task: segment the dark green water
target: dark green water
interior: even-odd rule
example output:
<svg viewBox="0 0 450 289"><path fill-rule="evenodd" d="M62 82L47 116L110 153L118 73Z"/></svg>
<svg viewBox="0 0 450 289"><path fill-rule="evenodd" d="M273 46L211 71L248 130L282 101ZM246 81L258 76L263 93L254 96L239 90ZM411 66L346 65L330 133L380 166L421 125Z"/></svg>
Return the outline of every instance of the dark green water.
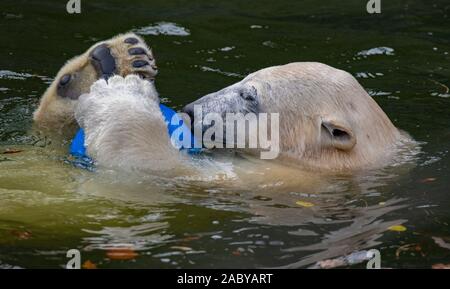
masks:
<svg viewBox="0 0 450 289"><path fill-rule="evenodd" d="M450 158L449 154L450 132L450 65L450 3L444 0L426 1L382 1L382 14L367 15L364 1L171 1L82 1L81 15L70 15L65 12L65 1L16 1L1 0L0 8L0 153L9 148L24 150L18 154L0 154L0 267L61 267L67 262L66 251L74 247L81 251L83 262L89 260L101 267L163 268L192 267L273 267L280 266L307 267L319 261L370 248L380 249L383 267L428 268L437 263L450 263L450 251L443 242L450 246ZM157 183L153 180L134 180L139 184L107 176L99 180L89 173L71 167L49 149L34 145L28 133L32 113L49 82L66 60L83 52L96 42L127 31L155 25L160 22L171 22L190 31L186 35L142 35L154 51L160 71L157 80L158 91L176 108L237 81L247 74L264 67L298 61L318 61L351 72L370 93L396 125L421 143L421 152L415 161L408 164L353 176L334 176L315 188L277 188L276 184L267 184L262 190L202 185ZM114 246L130 248L138 254L131 260L116 260L106 253ZM389 231L388 226L401 224L407 229L402 232ZM298 199L316 204L310 209L296 205ZM370 54L372 48L388 47L387 53Z"/></svg>

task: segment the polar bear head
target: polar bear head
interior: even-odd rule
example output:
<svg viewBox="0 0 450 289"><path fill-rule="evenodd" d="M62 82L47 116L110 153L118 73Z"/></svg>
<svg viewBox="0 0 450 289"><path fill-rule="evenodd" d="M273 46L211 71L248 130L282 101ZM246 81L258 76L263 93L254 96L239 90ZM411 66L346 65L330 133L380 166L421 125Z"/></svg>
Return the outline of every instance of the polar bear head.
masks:
<svg viewBox="0 0 450 289"><path fill-rule="evenodd" d="M211 112L220 114L225 118L226 113L279 113L279 125L280 157L308 167L333 170L367 168L377 165L385 160L392 152L401 135L375 101L370 97L353 76L346 72L320 63L306 63L295 63L262 69L245 77L242 81L214 93L209 94L186 106L183 110L194 119L194 106L201 106L204 115ZM202 120L195 119L194 123Z"/></svg>

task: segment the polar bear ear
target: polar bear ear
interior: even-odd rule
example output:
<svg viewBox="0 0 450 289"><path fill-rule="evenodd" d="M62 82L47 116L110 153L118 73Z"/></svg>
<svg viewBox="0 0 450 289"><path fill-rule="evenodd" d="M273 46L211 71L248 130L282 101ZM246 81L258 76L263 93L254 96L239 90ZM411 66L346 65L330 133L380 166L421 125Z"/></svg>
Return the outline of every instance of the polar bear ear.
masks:
<svg viewBox="0 0 450 289"><path fill-rule="evenodd" d="M330 146L340 150L348 151L352 149L355 145L357 141L355 136L350 126L346 122L342 121L327 119L322 119L321 128L322 126L321 140L323 145Z"/></svg>

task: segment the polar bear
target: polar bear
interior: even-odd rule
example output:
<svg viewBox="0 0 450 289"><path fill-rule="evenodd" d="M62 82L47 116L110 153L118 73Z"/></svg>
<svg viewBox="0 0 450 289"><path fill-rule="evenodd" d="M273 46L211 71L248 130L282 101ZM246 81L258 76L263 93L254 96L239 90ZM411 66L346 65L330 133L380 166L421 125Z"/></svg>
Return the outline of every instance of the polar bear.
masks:
<svg viewBox="0 0 450 289"><path fill-rule="evenodd" d="M185 107L183 111L195 118L193 114L193 106L200 105L205 113L214 112L220 114L235 112L245 113L252 112L264 112L277 113L281 116L279 134L281 155L277 158L310 169L351 170L378 167L391 160L400 144L410 141L410 137L397 129L382 110L350 74L323 64L304 62L266 68L251 74L241 81L218 92L207 95ZM69 61L58 73L55 79L42 97L39 106L33 116L36 127L47 135L55 135L72 138L78 126L74 113L81 95L88 92L92 84L100 78L107 79L113 75L125 76L131 74L139 75L145 82L132 80L136 86L142 86L146 82L153 82L157 73L154 56L143 40L133 33L127 33L96 44L83 54ZM153 146L149 139L145 140L141 137L142 145L138 140L133 154L123 155L122 164L127 157L134 160L139 167L139 150L145 151L145 145ZM97 146L99 158L102 158L102 146ZM116 149L120 150L121 141L116 141ZM125 117L131 112L122 108ZM111 110L120 110L120 107L115 108L111 106ZM101 94L97 86L95 94ZM129 93L124 93L130 97L134 96ZM142 88L144 92L150 89ZM120 137L112 135L109 138Z"/></svg>
<svg viewBox="0 0 450 289"><path fill-rule="evenodd" d="M185 106L183 111L191 116L195 124L202 121L201 117L195 118L195 107L200 107L204 115L210 113L217 113L224 117L228 113L279 113L279 138L280 152L279 159L310 169L327 170L347 170L368 169L385 165L390 161L402 143L409 142L410 138L395 127L383 111L351 74L324 64L311 62L300 62L266 68L250 74L241 81L214 93L209 94ZM205 131L207 126L202 124ZM225 134L222 139L226 142Z"/></svg>
<svg viewBox="0 0 450 289"><path fill-rule="evenodd" d="M74 110L77 104L80 95L87 92L93 83L100 78L107 78L115 74L125 76L129 74L137 74L149 81L153 81L157 73L157 68L152 52L142 39L134 33L126 33L95 44L84 53L68 61L60 70L51 84L41 98L40 103L33 116L35 128L40 131L49 136L61 136L64 138L71 138L74 134L78 126L74 117Z"/></svg>

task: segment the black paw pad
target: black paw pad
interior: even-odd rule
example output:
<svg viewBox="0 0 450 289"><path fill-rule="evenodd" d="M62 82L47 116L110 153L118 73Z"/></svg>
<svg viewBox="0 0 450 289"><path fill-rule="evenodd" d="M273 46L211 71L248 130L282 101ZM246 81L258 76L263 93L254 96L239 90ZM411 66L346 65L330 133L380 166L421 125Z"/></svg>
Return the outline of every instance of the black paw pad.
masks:
<svg viewBox="0 0 450 289"><path fill-rule="evenodd" d="M134 68L139 68L150 64L146 61L142 60L137 60L132 63L132 64Z"/></svg>
<svg viewBox="0 0 450 289"><path fill-rule="evenodd" d="M93 64L96 68L102 78L107 79L113 75L116 69L116 67L115 60L106 44L102 44L98 46L91 52L91 56Z"/></svg>
<svg viewBox="0 0 450 289"><path fill-rule="evenodd" d="M138 47L134 48L130 48L128 51L129 54L132 55L145 55L147 53L145 49Z"/></svg>
<svg viewBox="0 0 450 289"><path fill-rule="evenodd" d="M70 74L66 74L62 76L60 80L58 85L60 86L64 86L68 84L71 79L72 78Z"/></svg>
<svg viewBox="0 0 450 289"><path fill-rule="evenodd" d="M136 44L140 41L136 38L134 37L128 37L130 38L126 38L124 41L125 43L132 44Z"/></svg>

